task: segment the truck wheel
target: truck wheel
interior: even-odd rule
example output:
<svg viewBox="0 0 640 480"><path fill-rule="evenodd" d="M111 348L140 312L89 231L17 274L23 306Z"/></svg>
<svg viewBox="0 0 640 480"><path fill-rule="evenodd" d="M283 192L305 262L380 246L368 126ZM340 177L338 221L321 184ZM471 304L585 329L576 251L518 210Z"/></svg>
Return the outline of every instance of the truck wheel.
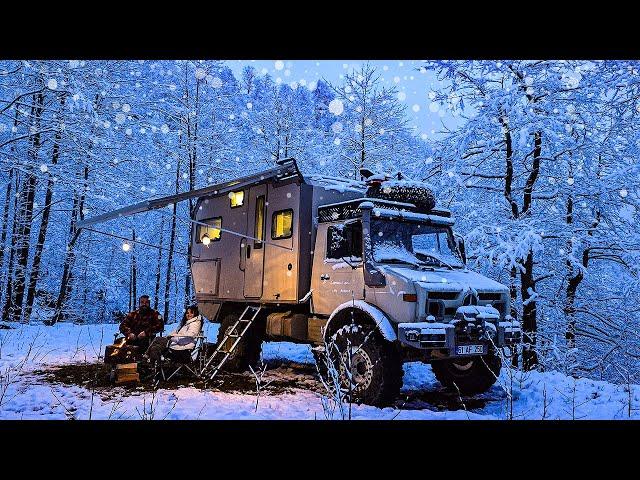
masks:
<svg viewBox="0 0 640 480"><path fill-rule="evenodd" d="M221 370L229 372L241 372L247 370L249 366L255 367L259 361L261 349L262 339L257 331L255 322L254 322L226 361ZM218 333L217 340L217 346L221 343L226 333L230 331L239 318L239 313L230 313L222 319ZM232 346L236 339L229 338L223 348L227 350Z"/></svg>
<svg viewBox="0 0 640 480"><path fill-rule="evenodd" d="M384 340L372 328L355 324L343 326L332 336L329 344L325 346L332 372L327 372L327 367L319 364L319 369L328 379L335 378L334 382L328 383L338 383L342 397L348 401L378 406L385 406L392 402L397 396L402 385L403 377L402 362L399 353L393 344ZM338 385L333 385L333 389L337 389Z"/></svg>
<svg viewBox="0 0 640 480"><path fill-rule="evenodd" d="M487 355L480 357L467 357L434 361L431 363L432 371L439 382L446 387L458 391L462 394L475 394L487 391L496 381L501 369L501 359L494 353L492 352Z"/></svg>

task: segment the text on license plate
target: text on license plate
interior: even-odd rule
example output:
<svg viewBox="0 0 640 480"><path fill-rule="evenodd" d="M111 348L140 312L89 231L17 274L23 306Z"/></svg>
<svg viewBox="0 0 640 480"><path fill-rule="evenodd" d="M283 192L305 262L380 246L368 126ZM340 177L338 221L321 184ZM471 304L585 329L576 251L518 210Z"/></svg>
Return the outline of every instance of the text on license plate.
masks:
<svg viewBox="0 0 640 480"><path fill-rule="evenodd" d="M482 345L460 345L459 347L458 345L456 350L458 355L469 355L480 354L480 355L484 353L484 346Z"/></svg>

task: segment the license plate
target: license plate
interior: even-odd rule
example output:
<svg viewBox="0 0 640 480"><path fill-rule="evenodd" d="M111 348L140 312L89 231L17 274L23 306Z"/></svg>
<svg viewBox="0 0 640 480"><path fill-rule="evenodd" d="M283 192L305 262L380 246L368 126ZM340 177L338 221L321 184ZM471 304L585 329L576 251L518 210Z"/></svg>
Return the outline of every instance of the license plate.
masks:
<svg viewBox="0 0 640 480"><path fill-rule="evenodd" d="M457 355L474 355L478 354L480 355L484 354L484 345L461 345L456 348Z"/></svg>

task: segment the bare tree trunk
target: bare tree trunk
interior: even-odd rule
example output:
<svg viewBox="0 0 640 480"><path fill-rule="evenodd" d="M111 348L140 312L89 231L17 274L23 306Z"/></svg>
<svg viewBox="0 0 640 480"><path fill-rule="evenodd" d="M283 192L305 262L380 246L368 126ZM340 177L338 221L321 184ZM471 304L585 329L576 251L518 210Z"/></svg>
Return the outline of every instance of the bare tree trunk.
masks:
<svg viewBox="0 0 640 480"><path fill-rule="evenodd" d="M132 253L131 274L131 304L132 308L129 310L131 311L135 309L137 305L137 268L135 250L135 239L136 241L135 232L135 228L132 233L132 240L133 240L131 249Z"/></svg>
<svg viewBox="0 0 640 480"><path fill-rule="evenodd" d="M44 204L41 221L30 274L27 293L27 301L24 316L25 322L29 322L33 306L38 279L40 272L40 265L44 246L46 238L50 214L54 183L51 173L49 172ZM52 165L57 165L60 153L60 144L62 133L60 129L56 133L52 153ZM61 110L64 106L65 102L65 96L63 95L60 102Z"/></svg>
<svg viewBox="0 0 640 480"><path fill-rule="evenodd" d="M199 103L200 81L196 79L195 104L194 108L196 113L193 129L193 137L189 136L191 144L189 151L190 156L189 177L189 191L195 190L195 174L197 167L197 153L198 131L199 107ZM185 282L185 311L193 302L191 291L192 278L191 273L191 262L192 246L190 239L187 244L187 252ZM189 201L189 213L191 219L193 216L193 203L191 199Z"/></svg>
<svg viewBox="0 0 640 480"><path fill-rule="evenodd" d="M535 284L533 268L534 262L533 255L533 251L529 250L528 254L524 262L524 271L521 271L521 294L523 301L523 331L525 343L523 350L523 368L526 370L531 370L537 367L539 363L537 354L535 349L536 345L537 327L537 310L535 298L530 298L535 292ZM529 213L532 205L532 200L533 188L538 177L540 168L541 146L541 139L542 135L539 131L534 133L534 142L533 161L532 168L525 184L522 213L525 215Z"/></svg>
<svg viewBox="0 0 640 480"><path fill-rule="evenodd" d="M50 321L44 323L48 325L52 325L63 320L65 316L64 310L67 302L70 297L72 289L72 280L73 278L72 271L75 260L75 245L82 231L75 228L77 220L83 218L83 212L86 193L88 186L89 167L85 164L83 177L84 179L81 195L75 195L73 207L71 211L71 219L67 247L59 293L56 303L54 315Z"/></svg>
<svg viewBox="0 0 640 480"><path fill-rule="evenodd" d="M164 316L165 323L168 323L169 309L169 302L171 282L171 271L173 259L173 252L175 243L176 225L177 204L174 203L170 234L170 239L168 257L166 274L165 279L164 304L163 316ZM179 193L180 164L179 160L176 172L176 177L175 192Z"/></svg>
<svg viewBox="0 0 640 480"><path fill-rule="evenodd" d="M32 113L33 122L32 127L36 132L31 136L29 149L30 170L20 193L19 221L16 242L16 260L15 285L13 299L9 315L13 322L21 321L23 313L23 306L26 281L27 266L29 257L31 228L33 212L33 206L36 192L37 178L32 171L37 160L41 142L40 126L44 100L44 94L42 90L40 93L34 94Z"/></svg>
<svg viewBox="0 0 640 480"><path fill-rule="evenodd" d="M523 316L522 320L524 343L522 355L523 363L523 369L527 371L538 367L538 359L536 351L537 320L536 303L535 299L530 298L535 292L535 285L533 267L533 252L530 250L524 262L524 271L521 271L521 294L523 301Z"/></svg>
<svg viewBox="0 0 640 480"><path fill-rule="evenodd" d="M4 291L5 295L5 298L2 311L2 320L6 322L9 318L9 312L13 296L13 269L15 258L15 240L17 229L18 205L18 197L15 196L13 204L13 214L12 231L9 261L7 268L7 273ZM16 172L15 183L15 191L17 192L20 187L20 177L19 172Z"/></svg>
<svg viewBox="0 0 640 480"><path fill-rule="evenodd" d="M11 207L11 198L13 183L13 177L14 169L10 168L9 175L4 205L2 225L2 230L0 234L0 275L3 271L5 254L5 246L9 221L9 214ZM3 290L0 294L0 299L2 299Z"/></svg>
<svg viewBox="0 0 640 480"><path fill-rule="evenodd" d="M155 282L154 301L154 309L157 310L159 302L159 296L161 280L162 249L163 245L164 229L164 216L161 220L159 245L158 258Z"/></svg>

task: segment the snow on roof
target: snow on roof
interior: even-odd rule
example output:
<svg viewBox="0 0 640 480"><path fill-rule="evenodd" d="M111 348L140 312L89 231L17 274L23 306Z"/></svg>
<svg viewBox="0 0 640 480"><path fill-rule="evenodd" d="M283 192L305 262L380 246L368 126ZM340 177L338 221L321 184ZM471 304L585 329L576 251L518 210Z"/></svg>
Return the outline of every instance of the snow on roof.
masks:
<svg viewBox="0 0 640 480"><path fill-rule="evenodd" d="M374 207L373 213L376 217L397 218L404 220L423 222L429 222L434 224L452 226L456 222L451 218L434 215L403 211Z"/></svg>
<svg viewBox="0 0 640 480"><path fill-rule="evenodd" d="M348 191L360 193L366 193L366 184L361 181L347 179L316 174L305 176L305 180L308 184L319 186L329 190L335 190L342 193Z"/></svg>

